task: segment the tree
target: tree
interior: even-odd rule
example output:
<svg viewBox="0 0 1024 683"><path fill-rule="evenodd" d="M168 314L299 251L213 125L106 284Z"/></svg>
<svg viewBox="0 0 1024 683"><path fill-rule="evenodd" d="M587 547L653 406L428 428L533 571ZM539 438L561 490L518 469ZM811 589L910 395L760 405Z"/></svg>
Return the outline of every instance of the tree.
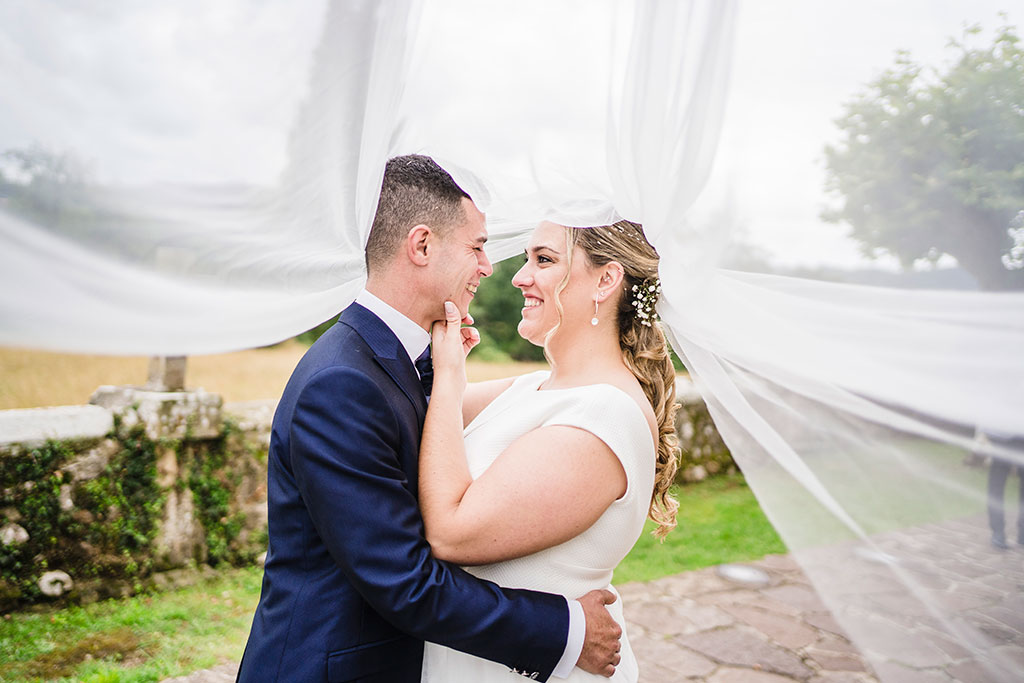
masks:
<svg viewBox="0 0 1024 683"><path fill-rule="evenodd" d="M823 213L824 220L850 223L853 235L869 257L889 251L907 268L918 258L934 262L944 253L953 256L986 290L1024 289L1024 269L1012 267L1018 217L1024 206L1024 53L1014 27L1004 26L997 31L992 46L972 49L967 43L980 32L979 26L966 30L962 40L948 43L957 56L943 73L914 63L907 52L898 53L895 64L846 105L844 115L836 121L843 135L839 144L825 147L828 189L841 196L841 206Z"/></svg>
<svg viewBox="0 0 1024 683"><path fill-rule="evenodd" d="M470 310L481 336L481 342L470 357L480 360L501 360L540 361L544 359L543 350L522 338L517 331L524 300L521 291L510 283L513 277L523 264L523 256L516 256L494 264L494 271L492 275L482 280Z"/></svg>

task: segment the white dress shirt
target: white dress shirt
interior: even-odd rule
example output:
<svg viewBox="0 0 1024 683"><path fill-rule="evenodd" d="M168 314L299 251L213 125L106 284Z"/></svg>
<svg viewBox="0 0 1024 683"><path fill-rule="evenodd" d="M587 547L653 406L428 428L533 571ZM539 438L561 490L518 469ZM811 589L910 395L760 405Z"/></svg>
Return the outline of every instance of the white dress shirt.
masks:
<svg viewBox="0 0 1024 683"><path fill-rule="evenodd" d="M355 302L372 312L385 323L397 337L413 363L430 343L430 334L416 323L364 288L356 298ZM569 629L565 651L551 675L558 678L566 678L572 671L581 654L585 638L586 621L582 606L577 600L566 599L569 611Z"/></svg>
<svg viewBox="0 0 1024 683"><path fill-rule="evenodd" d="M431 339L430 334L416 323L373 294L363 289L356 298L355 302L373 313L384 322L387 326L398 338L413 363L428 346Z"/></svg>

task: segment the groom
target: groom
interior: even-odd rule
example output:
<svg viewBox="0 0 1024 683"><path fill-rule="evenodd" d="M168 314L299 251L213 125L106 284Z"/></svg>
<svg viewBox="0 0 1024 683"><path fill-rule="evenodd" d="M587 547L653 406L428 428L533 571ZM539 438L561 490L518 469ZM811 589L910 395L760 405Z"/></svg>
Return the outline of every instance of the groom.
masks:
<svg viewBox="0 0 1024 683"><path fill-rule="evenodd" d="M301 681L419 682L424 639L508 665L512 671L537 680L567 676L575 664L593 673L612 675L617 659L619 628L603 606L616 598L609 591L593 591L577 601L550 594L500 588L431 557L417 503L418 448L429 394L428 330L434 320L443 318L443 301L454 301L464 317L481 278L492 272L483 248L486 234L483 215L450 176L428 157L414 155L390 159L366 250L367 288L303 357L287 385L274 417L268 463L269 544L261 595L237 680L244 682Z"/></svg>

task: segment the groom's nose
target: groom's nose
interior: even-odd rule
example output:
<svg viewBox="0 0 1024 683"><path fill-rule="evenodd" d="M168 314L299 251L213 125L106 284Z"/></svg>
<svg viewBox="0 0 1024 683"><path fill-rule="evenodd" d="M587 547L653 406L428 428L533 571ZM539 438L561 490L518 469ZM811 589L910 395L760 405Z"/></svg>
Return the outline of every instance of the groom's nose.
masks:
<svg viewBox="0 0 1024 683"><path fill-rule="evenodd" d="M487 277L491 275L493 271L493 267L487 256L485 251L481 250L478 260L478 271L482 277Z"/></svg>

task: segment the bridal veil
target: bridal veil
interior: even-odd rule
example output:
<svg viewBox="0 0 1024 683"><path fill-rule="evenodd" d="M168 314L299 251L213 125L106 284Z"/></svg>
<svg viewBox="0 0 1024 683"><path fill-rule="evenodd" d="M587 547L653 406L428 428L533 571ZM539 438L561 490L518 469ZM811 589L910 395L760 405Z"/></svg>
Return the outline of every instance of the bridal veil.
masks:
<svg viewBox="0 0 1024 683"><path fill-rule="evenodd" d="M662 257L660 317L730 449L770 519L840 623L886 681L926 674L976 680L1012 680L1020 674L1024 637L1020 560L990 549L985 521L985 470L970 464L972 453L1024 465L1024 294L854 285L736 266L736 243L774 244L806 265L829 266L820 227L770 208L780 194L815 215L821 209L789 172L784 156L805 153L801 124L812 138L840 112L814 109L813 92L871 71L855 64L860 37L812 3L739 7L731 0L671 0L480 3L463 0L350 0L328 3L129 3L99 9L55 0L0 7L0 153L0 344L82 352L167 355L208 353L275 343L330 318L354 298L364 280L362 253L386 159L399 153L429 153L450 170L488 215L492 260L519 253L539 219L583 227L626 218L640 222ZM879 5L878 32L889 29Z"/></svg>

